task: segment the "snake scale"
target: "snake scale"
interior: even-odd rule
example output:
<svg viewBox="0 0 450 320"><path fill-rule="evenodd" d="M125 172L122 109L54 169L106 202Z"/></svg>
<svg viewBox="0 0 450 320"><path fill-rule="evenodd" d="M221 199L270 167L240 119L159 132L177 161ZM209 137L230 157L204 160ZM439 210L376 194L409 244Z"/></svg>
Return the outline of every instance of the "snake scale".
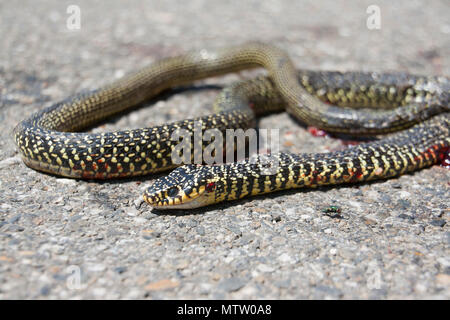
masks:
<svg viewBox="0 0 450 320"><path fill-rule="evenodd" d="M94 91L74 95L35 114L18 124L14 130L15 141L25 164L34 169L66 177L89 179L106 179L149 174L177 167L170 156L178 141L171 141L171 134L178 129L196 130L195 124L200 122L202 131L215 127L223 133L228 129L253 128L256 115L279 110L286 110L303 123L321 128L329 132L357 135L373 135L403 130L386 138L341 151L322 154L273 154L270 158L278 164L271 174L267 174L267 163L260 154L240 162L209 166L188 164L178 167L167 176L158 179L144 192L144 199L151 205L158 208L195 208L227 200L292 188L356 182L393 177L435 164L446 155L450 144L449 95L450 81L445 77L414 76L401 73L386 73L297 71L288 56L277 48L257 41L239 46L216 50L203 50L160 60L141 70ZM88 133L79 131L105 118L148 100L165 90L204 78L256 67L267 68L268 76L235 83L221 92L215 104L215 113L194 119L184 120L151 128L101 133Z"/></svg>

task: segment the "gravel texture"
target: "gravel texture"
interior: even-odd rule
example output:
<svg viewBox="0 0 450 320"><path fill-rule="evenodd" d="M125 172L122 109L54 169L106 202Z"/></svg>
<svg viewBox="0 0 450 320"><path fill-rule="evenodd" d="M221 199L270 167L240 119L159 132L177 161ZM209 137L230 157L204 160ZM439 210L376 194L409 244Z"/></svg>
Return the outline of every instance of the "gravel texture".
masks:
<svg viewBox="0 0 450 320"><path fill-rule="evenodd" d="M77 91L95 88L163 57L205 47L219 47L257 39L278 45L289 53L298 67L331 70L395 70L423 74L450 74L450 7L447 1L186 1L155 1L48 1L37 4L33 1L0 2L0 149L0 299L72 299L129 298L169 299L173 298L282 299L450 299L449 171L438 166L392 180L355 186L280 193L194 211L164 214L154 212L140 200L143 189L152 182L152 177L99 183L57 178L31 170L21 162L11 138L12 129L21 119ZM210 111L217 89L199 89L173 94L92 130L99 131L142 127L204 114ZM315 152L342 148L342 142L336 139L313 137L285 113L263 118L261 127L280 128L283 150ZM368 30L366 8L373 3L381 8L381 30ZM81 8L81 30L68 30L66 9L73 3ZM243 73L204 81L199 84L224 84L259 72ZM340 206L340 214L322 212L331 205Z"/></svg>

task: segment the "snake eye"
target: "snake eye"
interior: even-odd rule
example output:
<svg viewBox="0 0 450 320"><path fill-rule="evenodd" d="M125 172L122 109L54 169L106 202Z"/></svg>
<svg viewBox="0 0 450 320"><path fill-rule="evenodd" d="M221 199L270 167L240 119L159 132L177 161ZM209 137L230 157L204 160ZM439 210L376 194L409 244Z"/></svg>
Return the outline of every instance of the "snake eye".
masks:
<svg viewBox="0 0 450 320"><path fill-rule="evenodd" d="M177 187L174 187L170 188L167 192L167 194L169 197L173 197L177 195L179 190L178 189Z"/></svg>

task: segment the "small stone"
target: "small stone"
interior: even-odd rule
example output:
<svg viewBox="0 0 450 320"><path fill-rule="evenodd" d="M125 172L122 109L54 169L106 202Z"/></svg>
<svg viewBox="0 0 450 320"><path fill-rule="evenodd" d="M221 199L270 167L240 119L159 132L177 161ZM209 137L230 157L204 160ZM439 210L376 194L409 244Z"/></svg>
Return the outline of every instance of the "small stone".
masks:
<svg viewBox="0 0 450 320"><path fill-rule="evenodd" d="M278 236L276 236L272 238L271 243L272 245L279 246L284 245L286 242L287 241L286 238Z"/></svg>
<svg viewBox="0 0 450 320"><path fill-rule="evenodd" d="M447 222L443 219L433 219L430 223L431 225L439 227L443 227L446 223Z"/></svg>
<svg viewBox="0 0 450 320"><path fill-rule="evenodd" d="M136 217L133 219L134 223L139 224L145 224L147 221L148 220L142 217Z"/></svg>
<svg viewBox="0 0 450 320"><path fill-rule="evenodd" d="M0 261L7 262L14 262L14 259L7 256L0 256Z"/></svg>
<svg viewBox="0 0 450 320"><path fill-rule="evenodd" d="M426 292L428 288L426 284L424 283L418 283L414 286L414 290L417 292L422 294Z"/></svg>
<svg viewBox="0 0 450 320"><path fill-rule="evenodd" d="M103 272L106 268L106 266L102 264L95 264L90 266L86 269L89 271L94 272Z"/></svg>
<svg viewBox="0 0 450 320"><path fill-rule="evenodd" d="M187 223L188 226L192 228L196 227L198 224L199 223L195 220L189 220Z"/></svg>
<svg viewBox="0 0 450 320"><path fill-rule="evenodd" d="M403 209L407 209L411 207L411 202L409 200L405 199L399 199L398 201L398 205L402 207Z"/></svg>
<svg viewBox="0 0 450 320"><path fill-rule="evenodd" d="M255 229L259 229L261 226L261 222L259 221L253 221L251 224L252 228Z"/></svg>
<svg viewBox="0 0 450 320"><path fill-rule="evenodd" d="M300 216L300 219L305 221L309 221L313 218L309 215L304 214Z"/></svg>
<svg viewBox="0 0 450 320"><path fill-rule="evenodd" d="M43 286L40 290L40 294L44 296L50 295L49 294L51 290L52 289L48 286L47 285Z"/></svg>
<svg viewBox="0 0 450 320"><path fill-rule="evenodd" d="M14 232L21 232L25 230L23 227L15 224L11 224L7 225L7 231Z"/></svg>
<svg viewBox="0 0 450 320"><path fill-rule="evenodd" d="M11 209L12 207L12 206L6 203L2 203L1 205L0 203L0 209L7 210Z"/></svg>
<svg viewBox="0 0 450 320"><path fill-rule="evenodd" d="M148 240L150 239L159 238L161 236L161 232L152 230L144 230L140 233L142 233L143 238Z"/></svg>
<svg viewBox="0 0 450 320"><path fill-rule="evenodd" d="M243 238L242 236L240 240L240 245L247 245L251 243L254 239L253 237L246 234L244 236L243 234Z"/></svg>
<svg viewBox="0 0 450 320"><path fill-rule="evenodd" d="M398 218L404 219L407 220L414 220L414 217L411 216L403 213L399 215L398 214Z"/></svg>
<svg viewBox="0 0 450 320"><path fill-rule="evenodd" d="M199 293L203 295L209 294L212 290L213 289L213 285L209 283L201 283L198 285L199 289Z"/></svg>
<svg viewBox="0 0 450 320"><path fill-rule="evenodd" d="M441 267L445 269L445 268L449 268L450 266L450 256L449 258L443 257L439 257L441 258L437 258L436 260L441 266Z"/></svg>
<svg viewBox="0 0 450 320"><path fill-rule="evenodd" d="M18 214L14 216L7 221L12 224L13 224L19 221L21 217L21 214Z"/></svg>
<svg viewBox="0 0 450 320"><path fill-rule="evenodd" d="M206 234L205 229L203 226L198 226L196 229L197 233L201 236L204 236Z"/></svg>
<svg viewBox="0 0 450 320"><path fill-rule="evenodd" d="M433 217L438 218L442 217L444 215L445 211L440 209L432 209L431 214L432 212Z"/></svg>
<svg viewBox="0 0 450 320"><path fill-rule="evenodd" d="M329 255L325 255L321 257L321 259L320 257L318 261L323 264L329 264L331 263L331 259L327 256Z"/></svg>
<svg viewBox="0 0 450 320"><path fill-rule="evenodd" d="M368 226L371 226L377 224L377 221L374 220L366 217L363 217L362 219L364 223Z"/></svg>
<svg viewBox="0 0 450 320"><path fill-rule="evenodd" d="M252 211L256 213L267 213L267 209L258 207L257 208L253 208Z"/></svg>
<svg viewBox="0 0 450 320"><path fill-rule="evenodd" d="M398 194L400 198L405 199L410 198L411 196L411 194L409 192L405 191L400 191ZM409 205L411 204L409 203L408 203Z"/></svg>
<svg viewBox="0 0 450 320"><path fill-rule="evenodd" d="M261 272L266 272L270 273L276 270L272 267L265 264L261 264L257 266L257 270Z"/></svg>
<svg viewBox="0 0 450 320"><path fill-rule="evenodd" d="M107 292L106 288L101 287L99 288L95 288L91 289L92 294L98 297L103 297Z"/></svg>
<svg viewBox="0 0 450 320"><path fill-rule="evenodd" d="M392 202L392 198L389 196L385 194L381 194L383 195L380 195L379 200L387 204L391 203Z"/></svg>
<svg viewBox="0 0 450 320"><path fill-rule="evenodd" d="M101 216L103 212L103 210L99 208L95 208L91 209L88 213L93 216Z"/></svg>
<svg viewBox="0 0 450 320"><path fill-rule="evenodd" d="M342 296L342 292L338 289L336 288L323 285L319 285L316 287L316 291L319 295L320 296L325 295L325 297L328 297L336 299L340 298Z"/></svg>
<svg viewBox="0 0 450 320"><path fill-rule="evenodd" d="M298 214L297 213L295 208L287 208L286 211L286 216L289 217L294 217Z"/></svg>
<svg viewBox="0 0 450 320"><path fill-rule="evenodd" d="M134 207L131 207L127 208L126 212L128 216L133 216L133 217L138 215L139 213L139 211Z"/></svg>
<svg viewBox="0 0 450 320"><path fill-rule="evenodd" d="M184 259L180 261L179 261L176 266L177 269L180 270L186 269L189 265L189 261Z"/></svg>
<svg viewBox="0 0 450 320"><path fill-rule="evenodd" d="M239 228L238 226L231 225L227 227L229 231L230 230L231 231L238 237L242 236L242 232Z"/></svg>
<svg viewBox="0 0 450 320"><path fill-rule="evenodd" d="M58 178L56 181L59 183L64 184L70 186L75 186L76 184L76 180L72 179L62 178Z"/></svg>
<svg viewBox="0 0 450 320"><path fill-rule="evenodd" d="M425 227L423 225L419 225L414 229L414 233L417 235L421 235L420 234L425 231Z"/></svg>
<svg viewBox="0 0 450 320"><path fill-rule="evenodd" d="M246 282L248 282L243 279L236 277L230 277L232 278L222 280L219 284L218 287L220 289L227 292L233 292L238 290L243 287L246 283Z"/></svg>
<svg viewBox="0 0 450 320"><path fill-rule="evenodd" d="M440 273L442 274L436 274L436 281L439 285L443 286L448 287L450 286L450 275Z"/></svg>
<svg viewBox="0 0 450 320"><path fill-rule="evenodd" d="M138 197L140 198L135 199L133 202L136 209L139 209L144 201L142 197Z"/></svg>
<svg viewBox="0 0 450 320"><path fill-rule="evenodd" d="M386 299L388 292L386 288L380 288L378 289L373 289L371 290L371 294L369 297L369 299L373 300L380 299Z"/></svg>
<svg viewBox="0 0 450 320"><path fill-rule="evenodd" d="M294 262L294 260L289 254L285 253L281 254L278 258L278 260L282 263L286 263L286 264L290 263L289 264Z"/></svg>
<svg viewBox="0 0 450 320"><path fill-rule="evenodd" d="M278 213L274 214L272 214L272 221L275 222L280 222L281 220L281 215Z"/></svg>
<svg viewBox="0 0 450 320"><path fill-rule="evenodd" d="M175 288L179 286L179 282L168 279L164 279L159 281L151 283L146 286L145 285L145 290L150 291L157 291L171 289Z"/></svg>
<svg viewBox="0 0 450 320"><path fill-rule="evenodd" d="M291 285L291 281L290 279L286 279L286 280L275 281L274 284L275 286L279 288L286 289L290 287Z"/></svg>
<svg viewBox="0 0 450 320"><path fill-rule="evenodd" d="M123 266L118 266L120 267L116 267L114 270L116 273L121 274L127 271L127 267Z"/></svg>

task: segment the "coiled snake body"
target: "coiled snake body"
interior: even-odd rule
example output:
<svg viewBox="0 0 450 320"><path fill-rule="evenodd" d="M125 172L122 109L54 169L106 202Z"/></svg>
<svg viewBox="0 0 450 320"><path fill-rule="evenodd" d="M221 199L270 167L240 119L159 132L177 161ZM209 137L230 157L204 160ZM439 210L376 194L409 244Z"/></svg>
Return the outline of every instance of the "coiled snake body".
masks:
<svg viewBox="0 0 450 320"><path fill-rule="evenodd" d="M195 130L195 124L201 121L201 130L216 128L224 133L226 129L248 128L253 126L256 115L284 108L302 122L321 128L329 132L370 135L396 131L413 127L385 139L335 153L305 155L279 154L273 156L278 165L274 173L265 174L267 168L259 156L237 163L213 166L184 165L178 168L167 176L159 179L144 193L144 200L159 208L192 208L282 189L388 178L435 164L450 145L449 102L450 80L445 77L425 77L400 74L385 74L354 72L343 73L331 72L296 71L287 55L279 49L260 43L250 43L245 45L214 51L205 50L159 61L140 71L92 92L76 95L41 111L20 123L14 130L15 140L24 162L34 169L68 177L92 179L105 179L149 174L176 167L171 156L177 142L170 139L176 129ZM261 77L232 85L221 93L215 104L216 114L149 128L95 134L76 131L155 96L164 90L200 79L259 66L266 67L270 77ZM357 107L381 109L376 111L358 110Z"/></svg>

